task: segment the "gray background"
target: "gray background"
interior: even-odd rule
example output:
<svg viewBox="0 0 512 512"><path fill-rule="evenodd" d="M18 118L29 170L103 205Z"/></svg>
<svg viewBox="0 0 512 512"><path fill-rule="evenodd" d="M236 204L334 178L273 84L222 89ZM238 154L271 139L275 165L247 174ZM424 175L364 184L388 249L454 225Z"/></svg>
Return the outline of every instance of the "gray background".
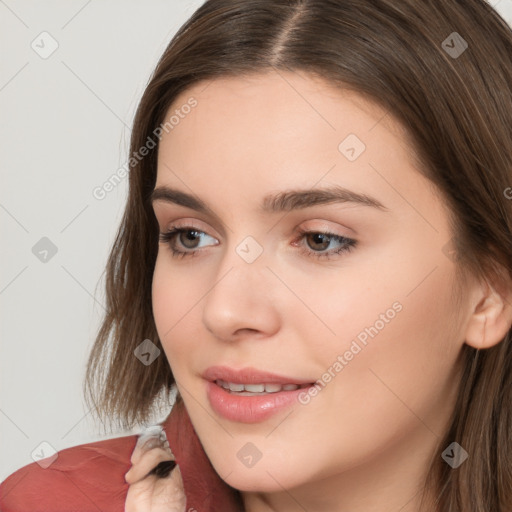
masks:
<svg viewBox="0 0 512 512"><path fill-rule="evenodd" d="M203 2L199 0L152 0L148 2L120 0L32 1L0 0L0 33L2 56L0 73L1 153L0 221L1 225L0 322L0 481L18 468L33 461L31 454L45 441L58 450L74 445L125 434L121 432L104 435L89 413L82 396L82 383L86 359L104 311L104 267L124 206L127 190L126 178L101 201L93 197L93 189L101 185L126 162L129 151L130 128L138 101L157 61L175 32ZM42 237L47 237L57 248L57 253L43 264L31 250ZM58 42L58 49L45 60L31 48L32 40L43 50L51 49L51 40L38 37L45 30Z"/></svg>
<svg viewBox="0 0 512 512"><path fill-rule="evenodd" d="M104 311L103 270L124 206L127 189L126 178L100 201L93 196L93 189L101 185L125 163L128 157L130 128L137 103L159 57L178 28L202 4L202 0L152 0L148 2L121 0L30 1L0 0L0 38L2 49L0 72L0 108L2 113L0 152L2 186L0 190L1 249L0 298L1 317L0 358L0 480L35 458L48 443L56 450L101 439L135 433L138 429L103 436L82 399L82 384L86 359ZM492 4L512 25L512 0L492 0ZM50 248L45 262L41 261L48 246L43 237L48 238L58 251L53 256ZM53 40L59 46L47 59L39 56L52 49Z"/></svg>

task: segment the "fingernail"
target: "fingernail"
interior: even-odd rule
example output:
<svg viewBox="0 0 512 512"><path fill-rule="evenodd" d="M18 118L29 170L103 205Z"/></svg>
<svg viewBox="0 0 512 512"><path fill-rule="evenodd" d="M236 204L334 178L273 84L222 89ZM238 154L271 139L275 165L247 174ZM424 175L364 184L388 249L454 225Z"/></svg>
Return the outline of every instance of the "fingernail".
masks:
<svg viewBox="0 0 512 512"><path fill-rule="evenodd" d="M163 443L166 439L165 432L163 431L163 427L159 426L152 426L146 428L143 433L138 436L137 443L139 447L144 444L150 439L155 442L151 447L157 446L159 444Z"/></svg>
<svg viewBox="0 0 512 512"><path fill-rule="evenodd" d="M142 434L142 436L147 436L160 435L164 428L160 425L156 425L152 426L146 427Z"/></svg>
<svg viewBox="0 0 512 512"><path fill-rule="evenodd" d="M142 448L145 450L149 450L156 447L160 446L164 443L159 439L160 438L156 439L151 438L142 444Z"/></svg>

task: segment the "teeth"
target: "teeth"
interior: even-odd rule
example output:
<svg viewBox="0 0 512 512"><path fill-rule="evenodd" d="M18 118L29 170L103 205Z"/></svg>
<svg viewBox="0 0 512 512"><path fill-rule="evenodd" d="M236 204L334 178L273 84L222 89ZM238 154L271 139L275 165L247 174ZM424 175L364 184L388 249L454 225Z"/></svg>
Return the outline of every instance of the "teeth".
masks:
<svg viewBox="0 0 512 512"><path fill-rule="evenodd" d="M244 385L245 391L257 393L260 393L265 391L265 385L263 384L246 384Z"/></svg>
<svg viewBox="0 0 512 512"><path fill-rule="evenodd" d="M285 387L279 384L268 383L264 385L266 393L267 392L271 392L270 393L281 391L281 389L285 389L283 388Z"/></svg>
<svg viewBox="0 0 512 512"><path fill-rule="evenodd" d="M298 389L299 386L295 384L286 384L284 385L283 386L283 390L293 390Z"/></svg>
<svg viewBox="0 0 512 512"><path fill-rule="evenodd" d="M252 393L257 394L273 393L281 391L290 391L298 389L300 385L294 384L285 384L283 385L275 383L249 384L231 383L218 379L216 383L225 389L235 393L243 393L244 395Z"/></svg>

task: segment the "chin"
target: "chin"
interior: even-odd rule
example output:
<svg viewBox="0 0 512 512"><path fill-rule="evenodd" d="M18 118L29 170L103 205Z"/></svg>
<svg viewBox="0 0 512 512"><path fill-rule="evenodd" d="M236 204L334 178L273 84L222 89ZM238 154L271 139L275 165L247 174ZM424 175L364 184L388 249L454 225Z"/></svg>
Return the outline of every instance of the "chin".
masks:
<svg viewBox="0 0 512 512"><path fill-rule="evenodd" d="M267 492L282 492L284 488L288 489L301 485L308 476L297 463L293 469L298 473L293 475L291 467L280 467L273 464L271 458L263 464L263 459L251 468L244 468L238 465L227 470L219 474L223 475L227 475L226 483L232 487L240 491Z"/></svg>
<svg viewBox="0 0 512 512"><path fill-rule="evenodd" d="M271 472L273 478L268 474L252 474L249 472L244 475L240 475L230 474L227 484L239 491L246 492L263 492L267 493L278 492L282 492L283 488L290 489L291 485L288 479L283 478Z"/></svg>

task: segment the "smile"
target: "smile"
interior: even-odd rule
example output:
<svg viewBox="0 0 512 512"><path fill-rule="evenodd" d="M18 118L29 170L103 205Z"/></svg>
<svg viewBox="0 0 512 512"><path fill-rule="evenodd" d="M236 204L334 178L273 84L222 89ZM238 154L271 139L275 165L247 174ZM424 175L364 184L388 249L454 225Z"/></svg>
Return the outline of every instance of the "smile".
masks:
<svg viewBox="0 0 512 512"><path fill-rule="evenodd" d="M257 384L245 384L228 382L218 379L214 382L219 386L227 390L231 393L243 396L256 396L283 391L293 391L300 388L304 388L309 386L309 384L304 384L300 385L291 383L289 384L265 383Z"/></svg>

